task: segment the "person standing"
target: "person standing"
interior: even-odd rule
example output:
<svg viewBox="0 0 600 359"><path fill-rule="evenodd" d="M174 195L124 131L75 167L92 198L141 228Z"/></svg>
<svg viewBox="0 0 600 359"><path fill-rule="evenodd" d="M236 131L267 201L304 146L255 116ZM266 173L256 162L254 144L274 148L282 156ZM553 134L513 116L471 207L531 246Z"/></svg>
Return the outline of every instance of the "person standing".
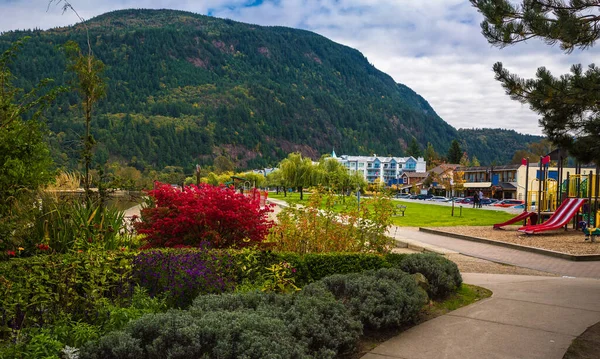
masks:
<svg viewBox="0 0 600 359"><path fill-rule="evenodd" d="M477 208L479 205L479 195L477 191L476 190L473 196L473 208Z"/></svg>

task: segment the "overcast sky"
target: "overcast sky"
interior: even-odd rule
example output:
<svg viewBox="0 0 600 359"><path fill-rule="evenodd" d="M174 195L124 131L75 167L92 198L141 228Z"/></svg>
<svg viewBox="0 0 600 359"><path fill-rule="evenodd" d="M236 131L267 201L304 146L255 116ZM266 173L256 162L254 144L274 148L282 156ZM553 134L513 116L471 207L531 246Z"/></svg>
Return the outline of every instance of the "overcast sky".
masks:
<svg viewBox="0 0 600 359"><path fill-rule="evenodd" d="M342 44L358 49L379 69L389 74L398 82L407 85L425 98L442 118L456 128L478 128L485 127L513 129L522 133L541 134L537 115L526 106L509 99L493 76L491 68L496 61L501 61L507 69L525 77L533 77L538 66L545 66L555 74L567 73L572 63L590 64L599 53L597 48L565 55L558 47L550 47L537 40L504 49L492 48L481 34L479 24L482 18L467 0L203 0L199 1L177 0L72 0L71 4L85 20L108 11L129 8L179 9L212 16L263 25L278 25L311 30ZM73 24L78 20L72 12L63 14L60 5L47 8L48 0L0 0L0 31L39 28L43 29Z"/></svg>

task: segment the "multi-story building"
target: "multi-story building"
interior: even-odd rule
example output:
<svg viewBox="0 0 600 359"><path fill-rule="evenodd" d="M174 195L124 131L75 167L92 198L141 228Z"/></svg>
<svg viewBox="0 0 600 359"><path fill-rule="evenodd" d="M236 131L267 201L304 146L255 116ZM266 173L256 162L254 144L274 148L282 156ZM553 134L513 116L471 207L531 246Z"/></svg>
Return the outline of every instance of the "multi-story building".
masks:
<svg viewBox="0 0 600 359"><path fill-rule="evenodd" d="M463 174L463 181L462 185L465 196L470 196L479 191L483 192L484 196L502 199L515 199L524 200L526 197L525 188L529 191L537 191L540 177L540 172L539 167L534 164L529 166L529 173L527 176L527 166L518 164L510 164L512 165L464 167L458 167L454 170ZM559 177L558 168L554 167L549 167L547 171L547 178L556 181ZM563 168L563 180L566 180L567 173L576 174L576 168ZM588 174L595 169L583 167L580 172L583 176Z"/></svg>
<svg viewBox="0 0 600 359"><path fill-rule="evenodd" d="M400 183L402 174L406 172L415 172L422 173L426 172L426 161L421 157L416 159L412 156L406 157L386 157L374 155L372 156L356 156L344 155L337 157L334 151L331 156L340 162L351 171L356 171L362 174L367 182L372 183L378 180L382 183L389 185Z"/></svg>

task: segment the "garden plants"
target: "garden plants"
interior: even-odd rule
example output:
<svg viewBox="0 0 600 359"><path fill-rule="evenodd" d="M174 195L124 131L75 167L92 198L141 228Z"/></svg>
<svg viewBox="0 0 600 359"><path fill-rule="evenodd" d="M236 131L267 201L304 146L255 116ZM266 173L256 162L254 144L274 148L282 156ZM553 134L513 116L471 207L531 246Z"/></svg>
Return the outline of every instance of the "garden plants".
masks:
<svg viewBox="0 0 600 359"><path fill-rule="evenodd" d="M176 247L197 247L206 243L215 248L222 248L252 246L262 242L273 224L267 217L271 207L260 207L260 196L246 196L236 192L233 188L221 186L214 186L206 184L186 186L182 191L166 184L157 184L156 188L149 192L150 202L141 212L141 220L135 223L135 227L140 234L144 234L146 243L144 248Z"/></svg>
<svg viewBox="0 0 600 359"><path fill-rule="evenodd" d="M276 249L280 251L300 253L351 252L371 252L386 253L392 248L393 240L386 236L386 230L390 226L393 213L393 206L391 200L382 194L378 194L361 204L360 209L351 200L347 200L339 212L336 208L337 201L340 197L332 193L319 190L313 193L305 206L301 208L293 205L282 210L278 217L279 224L272 229L268 240L276 243Z"/></svg>

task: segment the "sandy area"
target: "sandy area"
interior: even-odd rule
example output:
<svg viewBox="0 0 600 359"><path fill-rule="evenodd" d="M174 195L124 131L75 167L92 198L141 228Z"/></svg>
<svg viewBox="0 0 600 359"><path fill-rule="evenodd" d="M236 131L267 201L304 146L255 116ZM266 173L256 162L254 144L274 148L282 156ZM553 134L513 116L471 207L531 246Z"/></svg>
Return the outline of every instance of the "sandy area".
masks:
<svg viewBox="0 0 600 359"><path fill-rule="evenodd" d="M561 230L531 235L524 234L516 231L519 226L508 226L503 230L495 230L490 226L459 226L455 227L439 227L434 229L448 232L489 239L510 243L539 248L576 255L600 254L600 239L599 237L594 244L590 241L585 241L583 233L570 228L566 231L562 229Z"/></svg>

